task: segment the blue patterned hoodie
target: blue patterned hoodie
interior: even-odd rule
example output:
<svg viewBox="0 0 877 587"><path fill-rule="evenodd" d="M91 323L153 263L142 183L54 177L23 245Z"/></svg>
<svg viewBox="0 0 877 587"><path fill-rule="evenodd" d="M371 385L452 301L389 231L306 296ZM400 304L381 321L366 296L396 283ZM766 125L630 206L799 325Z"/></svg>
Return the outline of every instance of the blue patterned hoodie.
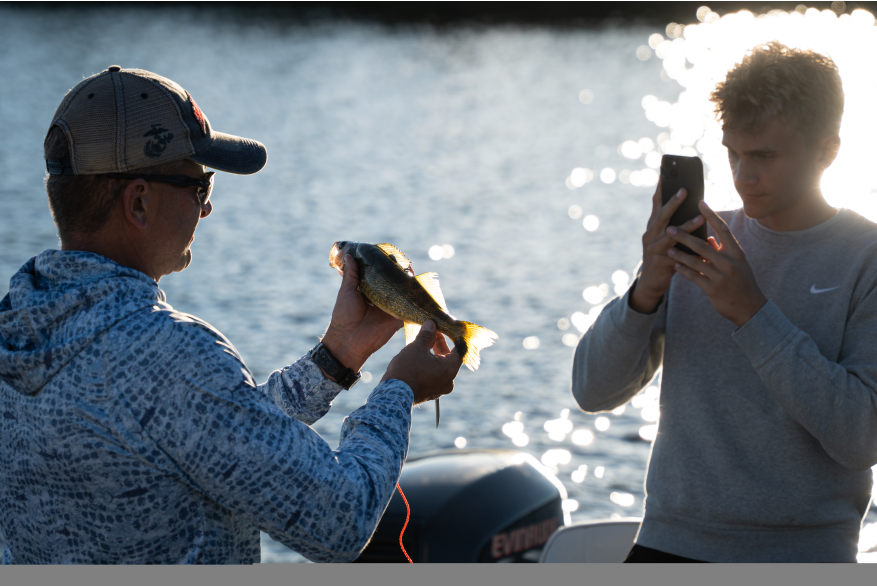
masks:
<svg viewBox="0 0 877 587"><path fill-rule="evenodd" d="M308 354L258 385L232 344L209 324L171 308L154 279L96 254L47 250L26 263L11 279L9 293L0 303L0 526L7 542L4 564L189 563L259 563L261 530L313 561L338 562L354 560L368 541L392 494L406 456L411 420L412 390L397 379L377 385L366 404L345 418L338 450L333 450L308 425L323 417L342 388L324 377Z"/></svg>

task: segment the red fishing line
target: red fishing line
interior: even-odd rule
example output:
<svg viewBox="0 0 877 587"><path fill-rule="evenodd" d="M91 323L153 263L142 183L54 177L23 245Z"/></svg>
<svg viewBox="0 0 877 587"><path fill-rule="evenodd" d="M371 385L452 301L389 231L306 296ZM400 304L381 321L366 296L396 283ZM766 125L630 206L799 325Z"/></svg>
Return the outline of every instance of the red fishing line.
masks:
<svg viewBox="0 0 877 587"><path fill-rule="evenodd" d="M400 534L399 543L403 553L407 559L409 563L414 563L407 553L402 542L402 537L409 521L410 515L410 507L401 488L398 482L396 486L406 506L406 518L405 523Z"/></svg>

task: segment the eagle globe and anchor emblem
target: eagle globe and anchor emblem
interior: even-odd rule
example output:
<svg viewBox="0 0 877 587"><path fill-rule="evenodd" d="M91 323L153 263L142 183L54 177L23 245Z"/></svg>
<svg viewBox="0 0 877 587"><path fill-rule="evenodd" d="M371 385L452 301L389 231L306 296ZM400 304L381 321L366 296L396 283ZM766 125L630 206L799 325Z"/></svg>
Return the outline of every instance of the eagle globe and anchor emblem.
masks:
<svg viewBox="0 0 877 587"><path fill-rule="evenodd" d="M144 154L151 158L159 158L169 143L175 136L160 125L152 124L150 129L142 136L151 138L144 146Z"/></svg>

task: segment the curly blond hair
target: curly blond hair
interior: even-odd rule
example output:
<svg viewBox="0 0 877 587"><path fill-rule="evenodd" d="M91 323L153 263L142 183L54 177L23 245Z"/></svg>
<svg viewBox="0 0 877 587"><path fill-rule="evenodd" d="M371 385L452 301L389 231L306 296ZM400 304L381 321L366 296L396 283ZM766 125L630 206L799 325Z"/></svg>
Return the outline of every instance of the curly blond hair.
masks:
<svg viewBox="0 0 877 587"><path fill-rule="evenodd" d="M838 133L844 106L844 95L837 67L830 57L808 50L792 49L775 41L753 48L727 75L726 80L718 84L709 99L716 104L716 112L724 130L750 132L767 120L775 116L781 117L807 138L820 138Z"/></svg>

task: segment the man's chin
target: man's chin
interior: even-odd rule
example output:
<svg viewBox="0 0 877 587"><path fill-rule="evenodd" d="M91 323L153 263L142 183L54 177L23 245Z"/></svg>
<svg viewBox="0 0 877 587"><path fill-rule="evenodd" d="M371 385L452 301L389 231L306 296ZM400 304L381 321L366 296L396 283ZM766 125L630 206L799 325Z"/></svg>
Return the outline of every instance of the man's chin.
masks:
<svg viewBox="0 0 877 587"><path fill-rule="evenodd" d="M190 264L192 260L193 256L191 250L187 249L181 258L180 263L175 271L176 272L180 272L186 269Z"/></svg>

